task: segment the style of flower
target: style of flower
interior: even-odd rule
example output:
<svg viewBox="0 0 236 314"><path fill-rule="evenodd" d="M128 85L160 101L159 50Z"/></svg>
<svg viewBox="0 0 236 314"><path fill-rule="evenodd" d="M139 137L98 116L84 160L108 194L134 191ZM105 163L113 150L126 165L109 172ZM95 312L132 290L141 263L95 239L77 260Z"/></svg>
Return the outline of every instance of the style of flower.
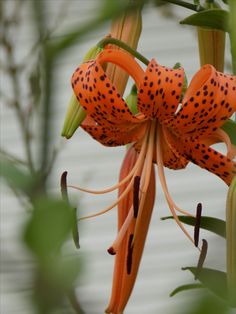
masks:
<svg viewBox="0 0 236 314"><path fill-rule="evenodd" d="M182 68L174 69L165 67L152 60L144 71L131 55L121 50L105 49L95 60L84 63L75 71L72 77L72 84L74 92L87 114L81 126L87 132L96 140L107 146L114 146L130 144L121 168L119 183L112 187L102 191L93 191L80 188L80 190L93 193L106 193L119 188L118 199L106 209L96 214L84 218L95 216L107 212L118 204L118 236L108 250L109 254L116 254L112 293L106 313L122 313L127 303L133 288L139 265L154 204L155 194L155 177L154 166L156 163L161 184L170 210L177 223L189 239L193 242L192 238L179 220L176 211L188 214L177 206L170 196L164 174L164 166L173 169L184 169L190 161L220 177L228 186L236 173L236 164L233 160L235 149L226 133L220 128L224 123L236 110L236 78L216 71L214 67L210 65L204 66L195 74L181 101L184 78L184 72ZM102 65L107 62L111 62L126 71L134 79L138 92L137 104L138 114L133 114L103 70ZM209 146L220 141L226 143L228 151L226 156L217 151Z"/></svg>

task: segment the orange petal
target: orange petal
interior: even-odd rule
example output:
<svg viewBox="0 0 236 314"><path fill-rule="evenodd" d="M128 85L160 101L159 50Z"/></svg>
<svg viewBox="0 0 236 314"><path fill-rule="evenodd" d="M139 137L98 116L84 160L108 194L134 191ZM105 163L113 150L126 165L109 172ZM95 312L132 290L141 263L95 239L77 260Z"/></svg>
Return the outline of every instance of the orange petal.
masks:
<svg viewBox="0 0 236 314"><path fill-rule="evenodd" d="M164 166L174 170L181 169L185 168L187 166L188 162L184 157L180 155L176 149L172 146L165 131L166 129L167 128L163 127L163 135L161 138L162 155L163 161Z"/></svg>
<svg viewBox="0 0 236 314"><path fill-rule="evenodd" d="M93 119L87 116L85 120L80 126L88 133L97 141L106 146L116 146L125 145L129 143L136 142L144 136L147 125L145 122L141 124L135 124L127 123L126 125L122 125L116 126L117 125L107 126L101 126L97 124Z"/></svg>
<svg viewBox="0 0 236 314"><path fill-rule="evenodd" d="M108 307L106 311L108 313L115 313L114 309L117 305L119 303L121 291L123 273L126 271L126 257L128 241L128 237L125 237L124 242L117 253L115 259L115 264L113 276L112 294L110 300ZM130 171L133 167L138 157L138 154L135 149L132 147L128 149L128 150L122 164L121 168L119 181L125 178ZM118 206L118 231L120 230L128 214L129 210L132 205L133 199L133 194L131 190L127 197L120 202ZM121 186L119 190L119 195L123 194L122 193L128 185L130 181Z"/></svg>
<svg viewBox="0 0 236 314"><path fill-rule="evenodd" d="M214 149L205 144L203 141L191 140L186 139L183 141L173 135L169 136L168 135L168 139L175 148L182 156L188 160L218 176L229 186L231 182L236 173L236 163Z"/></svg>
<svg viewBox="0 0 236 314"><path fill-rule="evenodd" d="M118 251L115 258L115 266L113 278L113 283L112 294L109 305L105 313L110 313L117 314L122 313L127 303L132 291L134 285L138 270L146 237L149 224L154 203L155 195L155 184L154 169L152 165L151 181L148 188L147 197L145 203L145 210L142 211L142 217L139 217L140 225L135 226L136 219L134 218ZM125 220L132 205L133 199L133 191L130 191L129 196L120 203L118 207L118 231L121 228ZM128 150L122 166L120 176L120 180L126 176L132 168L137 158L138 154L133 147ZM129 255L130 251L129 248L135 228L138 228L134 245L132 249L132 266L128 274L128 269L131 265L128 265ZM122 186L119 192L120 194L126 186Z"/></svg>
<svg viewBox="0 0 236 314"><path fill-rule="evenodd" d="M172 117L176 111L179 103L183 85L184 79L184 72L182 68L177 69L173 69L162 66L156 63L156 62L153 58L149 64L146 70L144 78L140 86L138 96L138 110L150 118L158 118L161 122L167 119Z"/></svg>
<svg viewBox="0 0 236 314"><path fill-rule="evenodd" d="M209 135L219 127L224 124L225 120L229 118L236 109L236 77L235 77L217 72L212 65L205 65L194 76L187 90L183 100L182 107L168 125L178 134L194 138L198 138L204 136Z"/></svg>

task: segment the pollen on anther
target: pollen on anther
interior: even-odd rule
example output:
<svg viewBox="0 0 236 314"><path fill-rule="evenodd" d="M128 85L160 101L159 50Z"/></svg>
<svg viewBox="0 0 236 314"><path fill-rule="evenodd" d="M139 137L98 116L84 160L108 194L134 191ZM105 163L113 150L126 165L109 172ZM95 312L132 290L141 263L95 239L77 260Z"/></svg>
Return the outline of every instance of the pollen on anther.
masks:
<svg viewBox="0 0 236 314"><path fill-rule="evenodd" d="M128 247L127 262L127 274L130 275L131 273L132 267L132 263L133 247L132 245L133 237L135 235L131 234L130 234L129 238Z"/></svg>
<svg viewBox="0 0 236 314"><path fill-rule="evenodd" d="M111 255L116 255L116 253L113 247L111 247L107 249L107 252Z"/></svg>
<svg viewBox="0 0 236 314"><path fill-rule="evenodd" d="M134 179L133 190L133 204L134 218L137 218L138 214L139 204L139 196L140 180L140 176L136 176Z"/></svg>
<svg viewBox="0 0 236 314"><path fill-rule="evenodd" d="M194 243L196 247L198 247L199 239L200 228L201 222L202 206L202 204L200 203L198 203L196 211L196 218L194 230Z"/></svg>

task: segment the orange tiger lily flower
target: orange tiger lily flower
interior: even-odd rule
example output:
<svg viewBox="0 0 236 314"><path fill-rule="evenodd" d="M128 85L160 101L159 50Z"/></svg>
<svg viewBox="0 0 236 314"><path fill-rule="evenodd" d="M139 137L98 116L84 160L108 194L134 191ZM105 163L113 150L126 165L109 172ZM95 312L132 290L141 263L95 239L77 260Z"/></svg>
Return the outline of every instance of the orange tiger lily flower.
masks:
<svg viewBox="0 0 236 314"><path fill-rule="evenodd" d="M236 164L233 160L235 150L228 136L220 127L236 110L236 78L216 71L212 65L204 65L194 76L183 98L181 106L180 102L184 79L184 70L168 68L160 65L154 60L150 62L145 72L140 66L129 54L121 50L106 49L97 56L96 60L84 63L75 71L72 77L72 85L76 96L87 113L86 118L80 126L102 145L113 146L132 144L127 152L121 169L119 183L112 187L101 191L94 191L78 188L83 191L94 193L104 193L119 189L118 199L109 207L98 213L84 218L92 217L106 212L118 204L118 235L108 251L112 254L116 254L112 293L109 305L106 312L117 314L123 312L132 291L140 262L155 198L155 182L154 165L156 162L160 180L169 208L177 223L190 240L194 242L189 234L179 220L176 211L189 215L175 204L169 193L164 173L164 166L173 169L183 169L190 161L220 177L228 186L236 173ZM104 72L102 66L105 62L110 62L122 68L134 79L138 92L138 99L137 104L138 114L134 115ZM210 147L214 143L220 141L225 142L229 151L226 156Z"/></svg>

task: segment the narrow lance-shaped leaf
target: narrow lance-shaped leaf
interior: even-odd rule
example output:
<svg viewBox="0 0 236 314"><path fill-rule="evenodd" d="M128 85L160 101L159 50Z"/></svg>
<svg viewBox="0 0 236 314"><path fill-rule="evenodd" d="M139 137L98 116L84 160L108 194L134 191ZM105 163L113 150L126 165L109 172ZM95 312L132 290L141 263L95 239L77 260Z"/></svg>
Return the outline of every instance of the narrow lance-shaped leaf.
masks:
<svg viewBox="0 0 236 314"><path fill-rule="evenodd" d="M195 284L188 284L182 285L173 290L170 294L170 298L171 297L179 293L180 292L196 289L203 288L205 288L204 285L197 283L193 283Z"/></svg>
<svg viewBox="0 0 236 314"><path fill-rule="evenodd" d="M202 216L201 219L200 227L203 229L210 231L220 236L225 238L226 236L226 231L225 221L224 221L220 219L207 216ZM183 215L179 215L178 217L180 221L186 224L190 225L195 226L196 220L194 217L185 216ZM173 216L169 216L165 217L162 217L161 220L164 220L173 219Z"/></svg>

